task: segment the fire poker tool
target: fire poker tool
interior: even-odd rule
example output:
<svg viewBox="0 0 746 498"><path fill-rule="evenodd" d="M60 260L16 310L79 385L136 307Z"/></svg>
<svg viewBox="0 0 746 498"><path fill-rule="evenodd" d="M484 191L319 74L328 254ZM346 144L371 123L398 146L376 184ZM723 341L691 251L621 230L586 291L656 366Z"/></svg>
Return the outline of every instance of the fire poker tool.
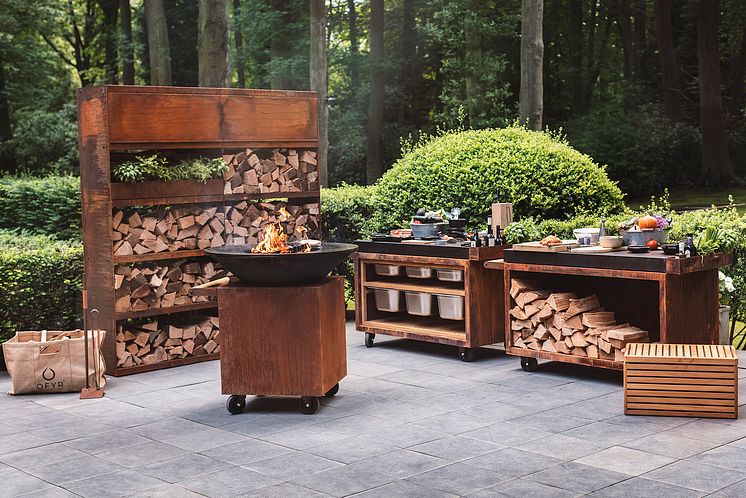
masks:
<svg viewBox="0 0 746 498"><path fill-rule="evenodd" d="M85 366L86 387L81 390L80 399L90 399L101 398L105 394L100 384L100 350L98 345L100 322L98 309L93 308L90 312L90 317L87 321L91 328L93 342L91 348L91 352L94 364L93 369L95 380L95 387L91 387L89 377L88 328L84 322ZM84 318L88 315L87 308L87 290L83 292L84 303Z"/></svg>

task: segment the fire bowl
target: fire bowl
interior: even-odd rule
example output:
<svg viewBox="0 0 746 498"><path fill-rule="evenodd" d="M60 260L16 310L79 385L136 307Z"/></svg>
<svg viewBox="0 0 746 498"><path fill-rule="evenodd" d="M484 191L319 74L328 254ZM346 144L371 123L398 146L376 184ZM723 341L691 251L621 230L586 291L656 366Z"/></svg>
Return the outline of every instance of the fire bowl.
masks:
<svg viewBox="0 0 746 498"><path fill-rule="evenodd" d="M321 280L352 253L357 250L357 246L352 244L336 243L325 243L321 243L321 249L308 252L303 252L279 254L251 253L254 244L230 245L206 249L205 253L217 261L227 270L233 273L241 282L255 286L293 286L313 283Z"/></svg>

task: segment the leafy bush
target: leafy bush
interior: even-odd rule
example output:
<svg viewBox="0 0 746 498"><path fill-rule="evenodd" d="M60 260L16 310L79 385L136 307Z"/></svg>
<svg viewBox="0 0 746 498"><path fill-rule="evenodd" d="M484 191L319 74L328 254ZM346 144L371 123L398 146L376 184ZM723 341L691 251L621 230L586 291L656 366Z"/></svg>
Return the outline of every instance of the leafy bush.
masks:
<svg viewBox="0 0 746 498"><path fill-rule="evenodd" d="M19 171L34 175L77 173L79 169L76 116L75 104L67 104L60 110L56 111L38 110L27 112L20 116L13 132L13 138L7 145L15 155Z"/></svg>
<svg viewBox="0 0 746 498"><path fill-rule="evenodd" d="M147 156L138 156L132 160L121 163L112 169L112 176L115 181L133 183L145 181L151 181L196 180L204 183L211 179L221 177L228 167L222 158L207 159L202 157L188 158L173 166L169 166L166 159L157 155Z"/></svg>
<svg viewBox="0 0 746 498"><path fill-rule="evenodd" d="M601 168L589 157L574 150L559 135L532 131L518 127L454 132L422 141L409 149L404 155L377 183L377 225L386 228L404 225L419 207L431 209L461 207L471 224L484 224L490 206L499 190L500 200L513 203L515 217L567 218L582 213L613 214L623 210L622 193Z"/></svg>
<svg viewBox="0 0 746 498"><path fill-rule="evenodd" d="M59 241L50 236L20 234L0 230L0 340L7 340L17 330L68 329L76 326L80 312L79 297L82 286L83 262L83 251L80 243Z"/></svg>
<svg viewBox="0 0 746 498"><path fill-rule="evenodd" d="M50 176L45 178L13 177L0 178L0 228L24 230L38 234L47 234L61 240L81 238L81 204L79 188L80 184L79 178L70 176Z"/></svg>
<svg viewBox="0 0 746 498"><path fill-rule="evenodd" d="M563 128L572 146L589 155L601 164L606 164L609 177L618 182L621 189L631 196L647 195L673 185L690 185L699 179L701 170L701 137L697 128L687 123L672 123L655 108L641 107L633 112L627 112L619 105L599 110L569 123Z"/></svg>

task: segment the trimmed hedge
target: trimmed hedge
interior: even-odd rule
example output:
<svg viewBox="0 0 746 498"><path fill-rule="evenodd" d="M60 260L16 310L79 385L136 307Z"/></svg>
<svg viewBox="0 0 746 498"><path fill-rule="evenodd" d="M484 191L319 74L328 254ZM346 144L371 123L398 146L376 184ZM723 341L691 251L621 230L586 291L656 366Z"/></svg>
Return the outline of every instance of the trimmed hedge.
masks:
<svg viewBox="0 0 746 498"><path fill-rule="evenodd" d="M24 230L30 233L50 235L59 240L80 239L82 234L81 218L80 179L72 176L51 176L44 178L24 178L12 177L0 178L0 228Z"/></svg>
<svg viewBox="0 0 746 498"><path fill-rule="evenodd" d="M83 268L83 251L80 243L55 240L49 236L19 234L0 230L0 341L7 340L17 330L62 329L74 328L79 319Z"/></svg>
<svg viewBox="0 0 746 498"><path fill-rule="evenodd" d="M377 183L377 225L383 229L405 224L419 207L431 209L461 207L470 222L482 225L498 190L502 201L512 202L516 218L534 217L563 219L585 213L608 215L621 212L624 207L622 191L608 177L604 169L596 164L590 157L575 150L556 134L530 131L520 127L510 127L502 129L473 130L449 133L430 139L412 147Z"/></svg>

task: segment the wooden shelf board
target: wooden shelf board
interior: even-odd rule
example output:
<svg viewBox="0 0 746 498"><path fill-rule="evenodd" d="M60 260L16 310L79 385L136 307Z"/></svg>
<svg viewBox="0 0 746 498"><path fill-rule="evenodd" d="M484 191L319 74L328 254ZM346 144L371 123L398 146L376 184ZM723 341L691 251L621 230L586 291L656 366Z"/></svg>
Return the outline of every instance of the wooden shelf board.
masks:
<svg viewBox="0 0 746 498"><path fill-rule="evenodd" d="M169 360L147 365L144 364L125 368L118 367L114 372L114 376L123 376L168 368L201 362L205 361L216 360L220 358L220 353L212 353L209 354Z"/></svg>
<svg viewBox="0 0 746 498"><path fill-rule="evenodd" d="M118 312L115 313L115 320L121 320L154 316L193 311L212 309L217 308L217 302L213 301L196 303L165 308L151 308L140 311Z"/></svg>
<svg viewBox="0 0 746 498"><path fill-rule="evenodd" d="M507 347L506 353L512 355L524 357L530 357L552 361L556 361L604 368L616 370L623 370L624 363L611 360L600 359L584 357L559 353L552 353L544 351L539 351L514 347Z"/></svg>
<svg viewBox="0 0 746 498"><path fill-rule="evenodd" d="M254 194L232 194L228 195L220 194L200 195L165 197L153 197L112 199L112 206L117 207L149 206L164 205L190 204L209 203L221 203L227 201L238 201L245 200L254 201L272 199L319 199L320 195L319 191L303 191L301 192L278 192Z"/></svg>
<svg viewBox="0 0 746 498"><path fill-rule="evenodd" d="M167 260L175 260L177 259L206 256L204 250L198 249L193 250L181 250L172 252L166 251L159 253L148 253L140 255L122 256L114 256L114 264L120 264L138 262L143 262Z"/></svg>
<svg viewBox="0 0 746 498"><path fill-rule="evenodd" d="M404 314L393 314L389 317L381 317L363 321L362 325L374 329L395 333L406 334L410 336L426 337L442 339L466 343L466 335L463 321L445 320L438 317L422 317L414 315Z"/></svg>
<svg viewBox="0 0 746 498"><path fill-rule="evenodd" d="M396 278L392 278L384 280L368 281L364 284L366 288L377 289L392 289L406 291L424 292L434 294L441 294L461 296L465 296L465 291L462 281L459 285L449 285L444 282L434 279ZM418 280L423 282L419 284Z"/></svg>

